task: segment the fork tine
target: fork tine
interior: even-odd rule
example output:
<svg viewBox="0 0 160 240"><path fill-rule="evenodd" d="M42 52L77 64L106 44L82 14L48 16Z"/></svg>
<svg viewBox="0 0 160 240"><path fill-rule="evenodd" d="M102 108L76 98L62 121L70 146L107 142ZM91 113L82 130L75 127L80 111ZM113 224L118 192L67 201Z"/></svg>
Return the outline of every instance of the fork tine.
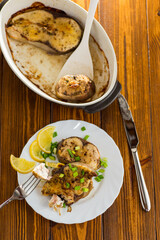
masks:
<svg viewBox="0 0 160 240"><path fill-rule="evenodd" d="M32 180L34 180L35 176L33 174L26 180L26 182L25 182L21 185L23 187L23 189L28 186L28 184L30 184L32 182ZM27 186L25 186L27 184ZM31 179L32 179L32 180ZM31 180L31 181L30 180Z"/></svg>
<svg viewBox="0 0 160 240"><path fill-rule="evenodd" d="M33 184L32 182L32 184L28 190L26 192L27 197L36 187L39 183L40 181L40 179L36 179L36 182L35 180Z"/></svg>
<svg viewBox="0 0 160 240"><path fill-rule="evenodd" d="M33 178L32 181L31 181L27 184L28 185L24 187L26 188L23 188L26 193L30 188L30 186L31 188L34 183L35 181L36 183L37 178Z"/></svg>

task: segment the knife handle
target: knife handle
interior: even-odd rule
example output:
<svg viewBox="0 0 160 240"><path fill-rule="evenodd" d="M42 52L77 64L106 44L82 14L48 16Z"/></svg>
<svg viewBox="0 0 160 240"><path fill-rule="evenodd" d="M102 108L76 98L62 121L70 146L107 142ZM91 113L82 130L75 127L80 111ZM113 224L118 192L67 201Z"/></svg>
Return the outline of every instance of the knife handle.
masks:
<svg viewBox="0 0 160 240"><path fill-rule="evenodd" d="M137 179L139 192L139 193L142 206L145 211L150 211L151 207L150 199L146 185L143 175L140 162L139 159L138 153L136 148L134 149L132 149L132 154L134 162Z"/></svg>

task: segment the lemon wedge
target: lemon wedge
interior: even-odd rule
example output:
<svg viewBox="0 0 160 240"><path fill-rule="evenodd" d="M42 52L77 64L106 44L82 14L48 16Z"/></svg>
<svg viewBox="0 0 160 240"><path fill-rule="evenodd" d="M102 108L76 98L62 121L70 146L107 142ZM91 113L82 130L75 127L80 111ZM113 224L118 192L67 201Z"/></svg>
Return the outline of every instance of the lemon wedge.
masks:
<svg viewBox="0 0 160 240"><path fill-rule="evenodd" d="M38 162L43 162L44 160L43 156L41 154L41 149L38 144L36 139L35 142L34 140L30 146L30 147L29 151L32 158L33 159Z"/></svg>
<svg viewBox="0 0 160 240"><path fill-rule="evenodd" d="M10 160L11 166L12 166L14 170L19 171L17 172L25 174L30 172L35 168L36 164L35 162L28 161L22 158L16 158L16 157L12 155L10 156Z"/></svg>
<svg viewBox="0 0 160 240"><path fill-rule="evenodd" d="M59 168L65 165L66 164L61 163L57 163L49 162L46 161L45 164L47 167L58 168Z"/></svg>
<svg viewBox="0 0 160 240"><path fill-rule="evenodd" d="M51 151L50 152L51 141L52 143L53 134L55 127L53 126L49 126L44 128L38 133L37 137L37 141L38 145L42 151L47 152L45 153L50 153Z"/></svg>

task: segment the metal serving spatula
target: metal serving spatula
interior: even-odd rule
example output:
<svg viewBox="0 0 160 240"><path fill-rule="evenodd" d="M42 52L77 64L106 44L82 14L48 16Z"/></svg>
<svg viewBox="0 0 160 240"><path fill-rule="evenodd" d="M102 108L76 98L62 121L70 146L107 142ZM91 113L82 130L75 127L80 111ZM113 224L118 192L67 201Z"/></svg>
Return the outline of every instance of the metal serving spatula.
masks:
<svg viewBox="0 0 160 240"><path fill-rule="evenodd" d="M127 102L125 98L120 94L118 96L118 101L122 117L125 130L129 146L133 157L135 168L137 178L139 193L142 206L145 211L150 211L151 207L150 199L143 175L139 159L138 155L137 148L139 142L137 133L133 118Z"/></svg>

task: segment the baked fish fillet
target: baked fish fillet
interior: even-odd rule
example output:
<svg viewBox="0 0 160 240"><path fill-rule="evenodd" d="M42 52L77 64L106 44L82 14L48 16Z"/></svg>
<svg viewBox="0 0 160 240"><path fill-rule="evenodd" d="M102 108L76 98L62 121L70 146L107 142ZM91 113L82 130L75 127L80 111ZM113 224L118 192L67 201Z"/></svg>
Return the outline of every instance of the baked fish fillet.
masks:
<svg viewBox="0 0 160 240"><path fill-rule="evenodd" d="M50 52L60 54L64 54L69 52L75 49L78 45L81 39L82 35L82 31L81 27L77 21L70 17L65 13L63 11L52 8L46 7L40 3L34 3L28 8L22 10L12 15L8 22L6 26L6 31L9 36L14 39L23 42L27 42L43 49Z"/></svg>
<svg viewBox="0 0 160 240"><path fill-rule="evenodd" d="M42 194L51 196L54 194L58 195L61 199L65 201L65 202L68 206L72 204L80 199L85 197L89 194L93 187L92 176L97 176L96 172L85 164L83 163L74 162L66 165L57 170L53 170L52 177L52 178L45 183L42 189Z"/></svg>

